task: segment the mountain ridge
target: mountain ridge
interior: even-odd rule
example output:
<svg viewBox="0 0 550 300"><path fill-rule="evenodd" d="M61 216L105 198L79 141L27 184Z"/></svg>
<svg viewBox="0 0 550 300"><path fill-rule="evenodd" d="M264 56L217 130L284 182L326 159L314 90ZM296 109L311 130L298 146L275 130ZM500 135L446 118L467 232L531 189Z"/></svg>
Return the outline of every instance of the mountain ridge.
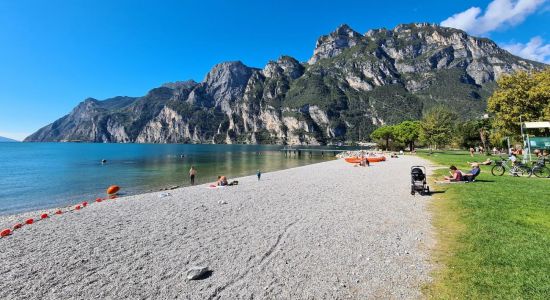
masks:
<svg viewBox="0 0 550 300"><path fill-rule="evenodd" d="M438 105L446 105L465 118L473 118L482 114L488 97L495 86L495 80L504 74L541 69L546 65L514 56L489 39L473 37L460 30L424 23L400 24L393 29L373 29L364 34L360 34L344 23L334 31L318 38L312 57L306 62L300 62L289 56L282 56L274 61L269 61L263 69L248 67L239 61L223 62L215 65L207 74L202 82L182 81L164 84L141 97L115 97L101 101L89 98L79 104L68 114L27 137L24 141L73 141L163 143L267 143L290 144L324 144L339 141L364 140L372 130L381 125L395 123L408 119L419 119L428 108Z"/></svg>
<svg viewBox="0 0 550 300"><path fill-rule="evenodd" d="M19 142L19 141L5 137L0 136L0 142Z"/></svg>

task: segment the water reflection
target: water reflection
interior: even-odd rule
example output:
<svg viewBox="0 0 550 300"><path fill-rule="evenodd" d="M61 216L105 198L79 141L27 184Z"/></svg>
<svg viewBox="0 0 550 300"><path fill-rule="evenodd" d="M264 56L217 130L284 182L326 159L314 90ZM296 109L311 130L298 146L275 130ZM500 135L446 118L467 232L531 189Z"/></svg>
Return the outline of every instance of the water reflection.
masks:
<svg viewBox="0 0 550 300"><path fill-rule="evenodd" d="M259 168L263 173L277 170L300 166L331 159L330 155L321 156L320 153L298 157L287 157L280 151L281 147L277 146L243 145L165 145L143 144L82 144L60 143L2 143L0 147L0 214L51 207L56 207L104 196L105 188L112 184L120 185L125 193L130 194L140 193L176 185L181 186L189 184L188 172L192 164L197 170L196 184L215 182L218 175L225 175L232 178L254 174ZM106 159L107 163L101 165L101 159Z"/></svg>

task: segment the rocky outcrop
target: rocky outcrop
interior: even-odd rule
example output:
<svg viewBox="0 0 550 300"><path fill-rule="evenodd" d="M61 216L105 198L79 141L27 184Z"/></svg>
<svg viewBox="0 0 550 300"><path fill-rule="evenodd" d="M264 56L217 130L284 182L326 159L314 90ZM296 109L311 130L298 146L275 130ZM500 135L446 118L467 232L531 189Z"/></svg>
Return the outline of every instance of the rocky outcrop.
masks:
<svg viewBox="0 0 550 300"><path fill-rule="evenodd" d="M312 56L306 64L288 56L283 56L260 69L249 67L238 61L221 63L213 67L202 82L180 81L165 84L152 90L143 97L117 97L101 101L90 98L83 101L70 113L28 137L25 141L71 141L165 143L257 143L322 144L347 140L366 140L371 131L380 125L420 118L425 110L435 104L444 104L464 117L480 115L494 86L494 81L504 74L525 70L541 69L544 65L514 56L499 47L491 40L470 36L462 31L425 23L399 25L393 29L374 29L362 35L344 24L329 34L319 38Z"/></svg>
<svg viewBox="0 0 550 300"><path fill-rule="evenodd" d="M348 25L345 24L340 26L333 32L328 35L323 36L318 39L316 45L313 55L308 62L310 64L314 64L321 59L326 58L330 58L339 55L344 49L353 47L360 43L365 41L364 37L359 33L351 29Z"/></svg>

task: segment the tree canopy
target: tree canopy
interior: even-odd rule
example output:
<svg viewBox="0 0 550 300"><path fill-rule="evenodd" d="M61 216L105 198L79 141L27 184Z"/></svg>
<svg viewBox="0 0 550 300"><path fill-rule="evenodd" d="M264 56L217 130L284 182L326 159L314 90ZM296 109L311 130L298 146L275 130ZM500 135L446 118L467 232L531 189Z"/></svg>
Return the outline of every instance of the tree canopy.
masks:
<svg viewBox="0 0 550 300"><path fill-rule="evenodd" d="M395 124L393 129L395 138L409 146L409 150L413 152L415 142L419 139L420 133L420 129L421 125L419 121L405 121L401 123L396 125Z"/></svg>
<svg viewBox="0 0 550 300"><path fill-rule="evenodd" d="M454 131L454 124L457 118L457 117L454 113L442 106L436 106L426 113L426 114L422 120L420 128L420 138L432 147L438 148L449 143Z"/></svg>
<svg viewBox="0 0 550 300"><path fill-rule="evenodd" d="M388 150L389 146L389 140L395 137L394 132L394 126L386 125L378 128L371 133L370 137L375 140L384 140L385 142L385 150Z"/></svg>
<svg viewBox="0 0 550 300"><path fill-rule="evenodd" d="M493 138L497 140L507 136L518 137L520 134L520 123L530 121L539 121L541 120L550 121L550 67L542 71L529 73L525 72L519 72L512 75L507 75L503 76L497 81L498 85L497 89L494 93L488 100L488 110L494 114L494 120L492 125L494 129Z"/></svg>

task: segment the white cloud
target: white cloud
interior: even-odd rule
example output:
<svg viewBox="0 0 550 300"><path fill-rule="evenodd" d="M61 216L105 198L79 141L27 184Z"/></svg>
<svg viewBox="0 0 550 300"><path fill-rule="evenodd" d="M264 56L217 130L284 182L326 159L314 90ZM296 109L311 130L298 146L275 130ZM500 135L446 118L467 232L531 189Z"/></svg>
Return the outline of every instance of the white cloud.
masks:
<svg viewBox="0 0 550 300"><path fill-rule="evenodd" d="M461 29L473 34L484 34L506 26L514 26L524 21L527 16L535 12L546 0L493 0L487 7L482 15L482 9L478 7L472 7L464 11L454 15L441 22L441 26L451 27Z"/></svg>
<svg viewBox="0 0 550 300"><path fill-rule="evenodd" d="M550 64L550 44L545 44L543 40L540 36L535 36L527 43L519 43L509 44L503 45L503 48L514 54L519 56L525 58Z"/></svg>

